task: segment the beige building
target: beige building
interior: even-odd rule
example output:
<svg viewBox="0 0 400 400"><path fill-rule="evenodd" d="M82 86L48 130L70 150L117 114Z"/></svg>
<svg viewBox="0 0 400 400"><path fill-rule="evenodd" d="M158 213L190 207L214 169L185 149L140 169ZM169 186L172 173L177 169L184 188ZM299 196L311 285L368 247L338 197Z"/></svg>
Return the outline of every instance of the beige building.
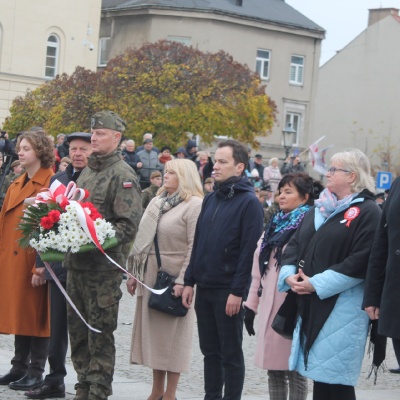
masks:
<svg viewBox="0 0 400 400"><path fill-rule="evenodd" d="M290 123L296 131L296 145L301 148L307 147L310 143L309 133L314 111L314 100L318 76L321 41L324 37L324 30L281 0L219 0L207 1L161 0L155 1L127 0L103 0L100 32L98 65L103 68L109 59L122 52L129 46L139 47L146 42L155 42L162 39L178 41L195 47L203 51L217 52L221 49L231 54L236 61L246 64L253 70L257 70L267 87L267 93L276 103L278 112L277 120L271 136L265 138L260 138L262 154L269 157L273 156L284 157L285 152L282 145L282 129Z"/></svg>
<svg viewBox="0 0 400 400"><path fill-rule="evenodd" d="M384 170L388 168L398 174L400 142L400 81L399 77L400 51L399 43L400 35L400 23L399 10L394 8L371 9L367 28L336 55L320 68L315 111L315 121L312 132L314 139L326 135L322 145L335 144L330 153L340 151L347 147L357 147L369 155L376 170Z"/></svg>
<svg viewBox="0 0 400 400"><path fill-rule="evenodd" d="M0 127L9 113L9 109L14 98L19 95L24 95L28 89L33 89L47 80L52 79L58 74L65 73L71 74L77 66L82 66L95 71L97 64L98 43L101 7L101 0L7 0L0 0Z"/></svg>

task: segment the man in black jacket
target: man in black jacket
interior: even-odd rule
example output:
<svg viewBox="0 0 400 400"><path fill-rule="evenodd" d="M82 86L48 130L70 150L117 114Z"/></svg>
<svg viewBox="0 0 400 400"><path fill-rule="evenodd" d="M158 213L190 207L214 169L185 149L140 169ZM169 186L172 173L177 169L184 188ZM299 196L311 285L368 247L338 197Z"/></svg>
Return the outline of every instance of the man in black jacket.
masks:
<svg viewBox="0 0 400 400"><path fill-rule="evenodd" d="M197 285L195 308L197 316L200 346L204 359L205 400L218 399L240 400L242 392L245 372L242 348L244 311L242 305L242 299L246 291L250 278L254 252L263 229L263 209L256 196L252 185L244 174L248 161L247 149L241 144L233 139L219 143L215 156L215 190L205 198L197 225L191 258L185 274L184 282L185 286L182 296L183 303L187 308L191 307L194 292L193 287ZM221 396L224 385L224 397Z"/></svg>
<svg viewBox="0 0 400 400"><path fill-rule="evenodd" d="M48 271L46 270L45 279L49 282L50 300L50 342L48 360L50 367L50 372L45 378L43 386L37 389L31 390L24 394L30 399L42 399L60 397L65 397L65 390L64 379L67 373L65 366L65 361L68 345L67 312L66 301L64 296L61 291L53 280ZM88 165L88 158L92 152L91 141L91 133L78 132L67 135L66 140L69 144L69 155L71 162L67 167L65 171L58 173L51 178L51 183L57 180L66 186L72 181L76 182L81 172ZM66 288L67 269L63 267L62 262L52 262L51 266L58 279L64 288ZM41 262L38 256L35 264L45 266Z"/></svg>

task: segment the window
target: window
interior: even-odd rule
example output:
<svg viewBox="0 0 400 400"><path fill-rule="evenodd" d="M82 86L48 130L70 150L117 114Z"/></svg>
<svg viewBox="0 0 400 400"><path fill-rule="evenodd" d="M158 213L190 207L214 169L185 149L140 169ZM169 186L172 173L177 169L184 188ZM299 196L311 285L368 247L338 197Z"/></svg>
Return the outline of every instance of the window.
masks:
<svg viewBox="0 0 400 400"><path fill-rule="evenodd" d="M290 83L299 84L303 84L304 68L304 57L302 56L298 56L294 55L291 57L290 78Z"/></svg>
<svg viewBox="0 0 400 400"><path fill-rule="evenodd" d="M173 36L168 35L167 38L168 41L181 43L182 44L186 46L191 46L192 44L192 39L191 37Z"/></svg>
<svg viewBox="0 0 400 400"><path fill-rule="evenodd" d="M269 77L270 52L271 51L265 50L257 50L256 67L256 71L260 76L261 79L268 79Z"/></svg>
<svg viewBox="0 0 400 400"><path fill-rule="evenodd" d="M104 37L99 39L99 52L98 67L102 67L106 66L109 59L110 53L110 46L111 42L109 37Z"/></svg>
<svg viewBox="0 0 400 400"><path fill-rule="evenodd" d="M46 56L45 76L49 78L54 78L57 74L58 63L59 51L59 39L53 34L48 37L47 43Z"/></svg>
<svg viewBox="0 0 400 400"><path fill-rule="evenodd" d="M302 115L298 113L289 112L287 113L286 114L285 123L284 127L291 126L296 132L296 137L294 141L294 144L299 145L300 138L299 137L300 130L301 124L301 117Z"/></svg>

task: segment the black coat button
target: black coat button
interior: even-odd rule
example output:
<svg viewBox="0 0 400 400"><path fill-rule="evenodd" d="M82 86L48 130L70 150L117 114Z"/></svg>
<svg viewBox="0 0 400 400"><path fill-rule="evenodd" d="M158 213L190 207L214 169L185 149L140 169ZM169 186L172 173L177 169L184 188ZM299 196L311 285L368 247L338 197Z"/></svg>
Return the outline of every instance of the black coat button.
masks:
<svg viewBox="0 0 400 400"><path fill-rule="evenodd" d="M395 251L395 255L398 256L400 255L400 249L399 249Z"/></svg>
<svg viewBox="0 0 400 400"><path fill-rule="evenodd" d="M16 251L15 250L13 254L16 255L19 253Z"/></svg>

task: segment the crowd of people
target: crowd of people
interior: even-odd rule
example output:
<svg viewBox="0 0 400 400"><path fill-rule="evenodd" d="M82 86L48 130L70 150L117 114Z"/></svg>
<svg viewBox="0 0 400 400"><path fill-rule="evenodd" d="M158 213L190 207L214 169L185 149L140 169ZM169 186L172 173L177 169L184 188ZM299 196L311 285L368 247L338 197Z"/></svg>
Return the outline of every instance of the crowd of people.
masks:
<svg viewBox="0 0 400 400"><path fill-rule="evenodd" d="M22 133L15 144L16 160L10 162L0 219L0 249L3 261L0 285L0 333L16 335L10 370L0 377L0 384L23 392L28 399L65 397L65 362L69 339L72 364L77 374L75 400L105 400L111 395L115 361L114 332L116 328L123 273L112 262L126 267L129 274L126 284L128 293L136 297L130 363L147 366L152 372L153 384L147 400L176 400L180 374L189 372L196 318L200 349L204 357L204 391L206 400L240 400L245 379L245 366L242 346L244 325L249 335L256 335L255 366L266 370L270 400L305 400L308 394L308 378L313 381L313 400L354 400L369 329L374 331L376 369L382 363L386 337L392 337L396 355L400 358L399 316L394 311L400 301L394 291L400 279L397 270L399 219L397 209L400 181L395 180L384 206L375 194L369 159L360 150L349 150L334 154L326 174L326 188L308 176L298 156L288 157L279 168L279 159L271 158L266 168L259 153L252 159L246 146L232 139L219 142L214 156L198 150L197 143L191 139L174 153L169 146L154 147L152 133L144 133L142 145L136 149L134 140L122 138L127 124L119 115L111 111L100 111L91 117L91 133L79 132L58 135L55 141L43 130L33 129ZM17 244L23 233L16 228L25 208L24 200L35 195L57 179L65 185L72 182L89 192L89 200L115 229L117 245L106 250L107 258L98 250L81 253L66 253L64 261L49 263L55 275L49 275L48 265L31 249L22 248ZM188 311L185 316L177 316L149 307L150 293L145 286L154 287L161 269L174 279L168 295L178 298ZM283 335L275 326L277 316L293 327ZM87 325L65 299L64 289ZM46 359L51 371L43 378Z"/></svg>

